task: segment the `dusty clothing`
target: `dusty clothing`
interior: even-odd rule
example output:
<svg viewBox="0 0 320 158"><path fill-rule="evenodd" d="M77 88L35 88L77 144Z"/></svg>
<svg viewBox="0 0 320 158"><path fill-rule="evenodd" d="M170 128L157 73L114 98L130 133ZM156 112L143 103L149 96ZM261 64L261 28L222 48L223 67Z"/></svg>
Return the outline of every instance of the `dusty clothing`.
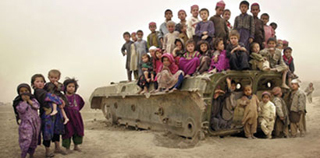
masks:
<svg viewBox="0 0 320 158"><path fill-rule="evenodd" d="M175 31L172 33L168 32L167 35L166 33L163 39L163 47L161 48L165 49L165 53L169 53L172 54L172 52L175 47L175 42L176 38L180 37L179 36L179 32Z"/></svg>
<svg viewBox="0 0 320 158"><path fill-rule="evenodd" d="M299 129L300 133L303 134L306 130L305 114L306 112L306 98L304 92L301 90L299 89L296 91L291 92L291 96L290 97L292 101L291 105L290 106L290 120L291 124L290 124L292 135L292 136L296 136L297 132L297 129Z"/></svg>
<svg viewBox="0 0 320 158"><path fill-rule="evenodd" d="M254 39L253 41L258 43L259 44L261 49L265 48L264 47L263 42L265 41L265 37L264 26L263 21L257 17L253 17L255 25L255 30Z"/></svg>
<svg viewBox="0 0 320 158"><path fill-rule="evenodd" d="M231 44L229 44L226 49L226 55L229 60L230 68L232 70L248 70L250 66L249 65L249 56L247 52L242 51L238 50L231 53L234 48L238 46L238 45L235 46ZM243 47L243 45L239 45L242 47Z"/></svg>
<svg viewBox="0 0 320 158"><path fill-rule="evenodd" d="M279 137L282 132L285 136L288 136L288 127L290 123L289 116L289 112L287 106L285 102L282 98L278 97L274 97L273 102L275 104L276 108L276 118L275 129L275 133L276 137ZM283 120L279 119L281 118L285 118Z"/></svg>
<svg viewBox="0 0 320 158"><path fill-rule="evenodd" d="M254 39L255 29L255 25L254 21L253 16L250 15L246 13L245 14L241 14L235 18L234 26L234 30L235 29L239 32L240 36L239 42L243 43L246 49L249 50L250 46L249 39L250 38Z"/></svg>
<svg viewBox="0 0 320 158"><path fill-rule="evenodd" d="M266 103L262 102L260 102L259 107L260 105L261 111L259 115L259 122L261 126L261 128L265 135L270 136L271 136L272 132L274 128L275 119L276 115L276 108L274 104L270 101Z"/></svg>
<svg viewBox="0 0 320 158"><path fill-rule="evenodd" d="M216 131L218 131L222 129L226 129L227 127L227 121L222 118L222 113L223 103L225 99L225 97L223 96L218 96L217 98L213 99L212 103L211 120L211 128Z"/></svg>
<svg viewBox="0 0 320 158"><path fill-rule="evenodd" d="M161 47L161 43L159 39L158 40L158 36L159 32L157 31L153 32L151 32L147 37L147 47L150 48L151 46L155 46L155 47L159 48Z"/></svg>
<svg viewBox="0 0 320 158"><path fill-rule="evenodd" d="M314 90L314 87L312 87L308 86L305 90L305 92L307 96L308 102L311 103L312 103L312 94Z"/></svg>
<svg viewBox="0 0 320 158"><path fill-rule="evenodd" d="M131 41L127 41L129 42L124 43L121 49L121 52L124 57L126 54L126 63L125 68L128 70L130 70L131 52L131 45L134 43Z"/></svg>
<svg viewBox="0 0 320 158"><path fill-rule="evenodd" d="M142 55L147 53L148 52L147 43L145 40L139 40L134 43L135 45L135 47L138 59L138 71L140 77L142 74L141 66L142 64Z"/></svg>
<svg viewBox="0 0 320 158"><path fill-rule="evenodd" d="M274 37L275 37L275 33L274 29L270 26L266 25L264 25L265 39L265 49L267 46L267 42L269 38Z"/></svg>
<svg viewBox="0 0 320 158"><path fill-rule="evenodd" d="M167 21L163 22L160 26L158 34L158 38L159 40L165 36L168 32L167 26L167 22L165 22Z"/></svg>
<svg viewBox="0 0 320 158"><path fill-rule="evenodd" d="M187 20L187 34L189 39L192 39L195 34L195 30L198 22L200 22L200 21L199 19L194 17L189 17L191 18Z"/></svg>
<svg viewBox="0 0 320 158"><path fill-rule="evenodd" d="M222 117L226 122L227 120L227 128L230 128L231 126L234 114L234 110L236 106L236 103L234 91L233 91L230 89L228 89L227 94L226 92L225 97L222 109Z"/></svg>
<svg viewBox="0 0 320 158"><path fill-rule="evenodd" d="M256 53L252 52L254 53L251 53L250 58L251 56L251 60L249 62L252 66L252 70L264 70L268 68L270 68L270 64L264 57L263 58L261 54Z"/></svg>
<svg viewBox="0 0 320 158"><path fill-rule="evenodd" d="M214 38L219 38L223 39L225 46L226 44L227 39L228 41L229 34L228 36L229 32L229 29L228 29L226 21L218 15L215 15L211 17L210 20L211 21L214 23L214 30L215 28Z"/></svg>
<svg viewBox="0 0 320 158"><path fill-rule="evenodd" d="M268 48L263 49L265 50L260 51L260 53L264 58L265 56L268 62L269 60L270 66L270 68L276 68L278 72L282 72L286 70L288 69L286 68L288 68L284 62L282 57L281 55L281 51L278 49L275 50L274 54L271 54L271 53Z"/></svg>
<svg viewBox="0 0 320 158"><path fill-rule="evenodd" d="M138 69L138 55L136 51L136 48L134 43L133 42L130 46L131 54L130 61L129 70L132 71L137 71Z"/></svg>
<svg viewBox="0 0 320 158"><path fill-rule="evenodd" d="M189 39L186 33L181 33L180 32L179 37L182 41L184 44L189 40Z"/></svg>

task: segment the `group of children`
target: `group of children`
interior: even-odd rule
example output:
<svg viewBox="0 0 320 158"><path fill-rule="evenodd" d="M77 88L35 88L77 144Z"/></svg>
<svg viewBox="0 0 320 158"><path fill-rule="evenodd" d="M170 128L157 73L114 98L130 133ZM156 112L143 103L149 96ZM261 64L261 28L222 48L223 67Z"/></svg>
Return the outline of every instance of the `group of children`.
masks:
<svg viewBox="0 0 320 158"><path fill-rule="evenodd" d="M277 26L274 22L269 27L269 15L265 13L261 15L260 19L257 17L260 11L260 7L258 3L251 4L251 16L247 12L250 6L248 1L242 1L239 6L241 14L235 18L234 25L232 27L229 21L231 11L225 8L225 4L222 0L216 3L215 15L209 18L209 10L205 8L199 9L198 5L191 6L191 17L186 21L187 13L183 10L179 10L178 15L180 22L176 25L171 19L173 15L170 9L165 10L165 21L160 26L159 31L156 31L157 27L156 22L149 22L149 28L151 32L147 37L147 41L143 40L143 34L142 29L132 33L126 32L122 35L126 42L121 49L123 56L127 55L126 66L129 81L132 81L132 71L140 87L142 93L148 92L148 87L151 82L155 83L157 91L173 89L173 87L159 87L156 85L160 82L170 82L178 76L171 72L171 79L167 78L163 81L158 80L160 72L167 69L163 69L163 58L167 58L167 54L171 55L174 60L174 64L182 71L182 75L186 78L207 73L213 73L230 70L249 70L276 71L282 73L283 83L281 87L287 89L291 88L286 84L297 77L294 73L294 65L292 55L292 48L288 47L288 41L276 40L275 30ZM199 14L202 20L197 19Z"/></svg>
<svg viewBox="0 0 320 158"><path fill-rule="evenodd" d="M59 70L54 69L49 71L48 78L50 82L46 83L45 77L41 74L36 74L31 77L31 85L34 90L33 95L29 85L25 83L20 84L17 88L18 95L13 102L13 106L16 117L17 124L19 125L19 143L21 150L21 157L25 158L28 154L33 157L37 145L40 145L40 130L42 133L43 145L45 146L46 152L46 157L52 157L55 155L50 150L51 141L55 143L55 153L59 153L64 155L70 152L71 138L74 143L74 151L81 151L78 145L82 144L82 140L84 135L84 128L82 118L80 112L84 105L84 101L80 95L76 94L79 85L75 79L67 78L62 85L59 81L61 74ZM62 146L66 148L67 152L60 148L60 135L62 135Z"/></svg>

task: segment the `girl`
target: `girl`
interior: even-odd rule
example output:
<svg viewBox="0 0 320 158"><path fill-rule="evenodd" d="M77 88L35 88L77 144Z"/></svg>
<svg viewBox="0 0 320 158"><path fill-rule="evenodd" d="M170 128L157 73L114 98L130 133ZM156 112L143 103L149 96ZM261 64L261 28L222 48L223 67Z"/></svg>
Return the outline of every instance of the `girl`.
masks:
<svg viewBox="0 0 320 158"><path fill-rule="evenodd" d="M170 54L166 53L162 56L161 60L163 64L160 68L160 71L157 75L158 88L156 92L160 91L163 89L165 89L165 91L169 91L170 89L175 90L179 88L183 80L183 71L179 70L178 66L175 64L173 56Z"/></svg>
<svg viewBox="0 0 320 158"><path fill-rule="evenodd" d="M64 135L62 135L62 146L66 148L68 152L69 151L70 151L71 138L72 138L74 145L74 150L79 151L81 151L78 145L82 144L82 142L84 134L84 128L83 121L81 116L80 111L84 106L84 102L82 98L82 97L77 94L75 94L78 88L78 84L76 80L74 79L66 79L63 84L65 88L66 87L64 91L66 97L69 103L65 108L66 113L68 117L69 118L70 118L69 122L67 123L65 127L66 131Z"/></svg>
<svg viewBox="0 0 320 158"><path fill-rule="evenodd" d="M186 76L185 77L187 78L194 74L197 69L198 68L200 63L199 60L200 56L201 56L199 52L197 51L195 51L195 42L192 40L188 40L186 44L187 48L187 51L179 61L179 65L180 69L184 72Z"/></svg>
<svg viewBox="0 0 320 158"><path fill-rule="evenodd" d="M154 55L152 56L153 64L153 71L157 73L159 72L159 69L162 64L161 59L162 54L163 54L161 49L159 48L157 48Z"/></svg>
<svg viewBox="0 0 320 158"><path fill-rule="evenodd" d="M230 33L233 28L230 22L229 21L229 20L231 16L231 11L229 9L225 9L223 12L223 16L222 14L224 20L225 20L229 31Z"/></svg>
<svg viewBox="0 0 320 158"><path fill-rule="evenodd" d="M182 56L183 58L183 56L185 52L184 43L183 45L184 41L183 43L180 39L176 39L175 42L175 47L172 53L173 56L175 60L175 62L179 67L179 61Z"/></svg>
<svg viewBox="0 0 320 158"><path fill-rule="evenodd" d="M56 108L58 109L58 114L54 116L49 115L52 111L52 104L62 105L60 106L64 107L63 101L58 97L50 93L48 93L42 88L44 88L45 80L44 76L41 74L36 74L32 76L31 80L31 84L34 89L34 94L36 99L39 101L40 105L41 128L41 129L43 136L43 145L45 146L46 150L46 157L52 157L55 155L54 154L50 152L50 145L52 140L55 144L55 153L60 153L64 155L67 153L61 149L59 143L60 139L60 135L64 133L64 128L63 119L60 108Z"/></svg>
<svg viewBox="0 0 320 158"><path fill-rule="evenodd" d="M211 59L213 55L212 51L208 49L210 48L210 47L208 42L204 40L200 40L202 41L198 42L198 45L201 56L200 59L200 65L198 71L200 74L204 73L208 71L210 67Z"/></svg>
<svg viewBox="0 0 320 158"><path fill-rule="evenodd" d="M268 60L259 53L260 51L260 45L258 43L254 42L255 43L252 43L251 47L251 51L252 51L250 56L251 58L250 62L252 66L252 70L259 70L257 69L264 71L269 71L270 69L270 68Z"/></svg>
<svg viewBox="0 0 320 158"><path fill-rule="evenodd" d="M224 46L223 39L219 38L217 39L216 39L214 43L214 47L216 50L213 54L211 61L210 70L209 68L209 73L221 72L221 71L229 69L229 60L226 56L226 49L225 51Z"/></svg>
<svg viewBox="0 0 320 158"><path fill-rule="evenodd" d="M25 158L27 154L28 152L30 156L30 158L33 158L33 155L38 144L38 141L40 129L40 119L38 115L39 104L37 100L31 94L31 89L29 85L27 84L20 84L17 88L18 95L15 99L13 104L15 112L20 117L21 121L19 125L19 142L21 150L21 158Z"/></svg>
<svg viewBox="0 0 320 158"><path fill-rule="evenodd" d="M261 109L260 115L259 116L259 120L260 126L262 130L269 140L270 139L272 138L272 132L274 128L275 121L276 115L276 108L274 104L270 101L271 97L271 94L268 92L266 91L262 93L262 100L259 105L259 106Z"/></svg>
<svg viewBox="0 0 320 158"><path fill-rule="evenodd" d="M152 62L150 62L150 56L147 54L143 54L142 57L142 66L141 66L143 73L139 78L137 85L140 87L141 87L141 91L139 93L143 94L147 92L148 92L150 82L153 82L154 80L154 76Z"/></svg>
<svg viewBox="0 0 320 158"><path fill-rule="evenodd" d="M241 98L237 100L237 107L240 108L244 108L244 113L242 121L242 125L244 125L244 129L245 135L248 139L255 139L254 133L256 133L257 125L258 113L260 110L259 105L258 107L259 101L258 97L254 94L252 94L252 89L250 85L248 85L244 87L244 96Z"/></svg>

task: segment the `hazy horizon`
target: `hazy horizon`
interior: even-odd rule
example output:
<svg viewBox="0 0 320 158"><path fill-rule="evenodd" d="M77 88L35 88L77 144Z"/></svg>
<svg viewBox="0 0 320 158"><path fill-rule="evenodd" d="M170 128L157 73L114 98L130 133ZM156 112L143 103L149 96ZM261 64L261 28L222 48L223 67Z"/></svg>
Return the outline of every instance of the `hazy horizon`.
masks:
<svg viewBox="0 0 320 158"><path fill-rule="evenodd" d="M177 1L164 0L160 2L152 0L140 0L132 1L126 0L112 1L96 0L92 1L80 0L59 0L53 1L33 0L29 1L13 0L1 0L0 5L0 19L2 23L0 27L0 54L1 58L0 67L0 83L2 91L0 97L1 102L11 102L17 94L16 87L21 83L30 83L31 76L37 73L41 73L47 78L47 74L50 69L59 69L62 73L60 83L67 77L74 77L79 80L79 94L88 99L95 88L107 85L111 82L126 80L125 59L119 51L124 42L122 35L124 31L134 32L141 28L144 32L144 40L149 33L148 22L156 21L158 29L164 19L164 11L171 8L173 12L173 21L179 22L177 15L178 10L183 9L187 12L187 20L190 16L190 6L197 3L200 8L208 8L211 16L215 14L214 10L217 0L213 1L206 0L198 1L191 0ZM292 48L296 72L302 81L318 81L320 76L317 72L320 66L317 51L320 23L315 16L320 14L320 2L308 0L304 1L284 1L274 0L264 1L260 0L254 1L249 0L250 4L256 2L260 3L260 14L267 12L270 16L270 22L275 22L279 25L276 34L279 39L287 39ZM241 1L225 0L226 8L232 11L230 22L233 23L234 19L241 12L238 8Z"/></svg>

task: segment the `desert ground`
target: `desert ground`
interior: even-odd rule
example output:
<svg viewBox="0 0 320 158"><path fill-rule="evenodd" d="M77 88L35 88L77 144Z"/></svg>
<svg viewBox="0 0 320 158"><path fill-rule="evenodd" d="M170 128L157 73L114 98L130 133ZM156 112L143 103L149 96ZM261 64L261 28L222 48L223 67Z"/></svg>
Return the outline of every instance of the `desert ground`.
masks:
<svg viewBox="0 0 320 158"><path fill-rule="evenodd" d="M206 157L220 157L227 158L244 157L249 158L253 157L292 158L307 158L320 157L320 97L314 97L314 102L307 105L307 133L305 137L273 139L269 140L262 138L253 140L249 140L239 136L230 136L222 138L216 137L206 137L206 139L195 144L188 144L189 140L176 136L165 136L164 132L160 132L144 130L125 129L124 127L113 126L105 120L104 116L100 110L91 110L88 103L82 112L85 125L85 133L84 142L81 146L82 152L74 152L68 155L55 154L55 158L76 158L80 157L87 158L152 158L191 157L189 158ZM15 122L13 111L11 105L0 105L0 121L1 127L0 144L1 158L16 158L20 157L20 149L18 143L18 126ZM44 146L42 145L36 149L35 158L39 158L44 157ZM54 144L52 144L51 149L54 150Z"/></svg>

